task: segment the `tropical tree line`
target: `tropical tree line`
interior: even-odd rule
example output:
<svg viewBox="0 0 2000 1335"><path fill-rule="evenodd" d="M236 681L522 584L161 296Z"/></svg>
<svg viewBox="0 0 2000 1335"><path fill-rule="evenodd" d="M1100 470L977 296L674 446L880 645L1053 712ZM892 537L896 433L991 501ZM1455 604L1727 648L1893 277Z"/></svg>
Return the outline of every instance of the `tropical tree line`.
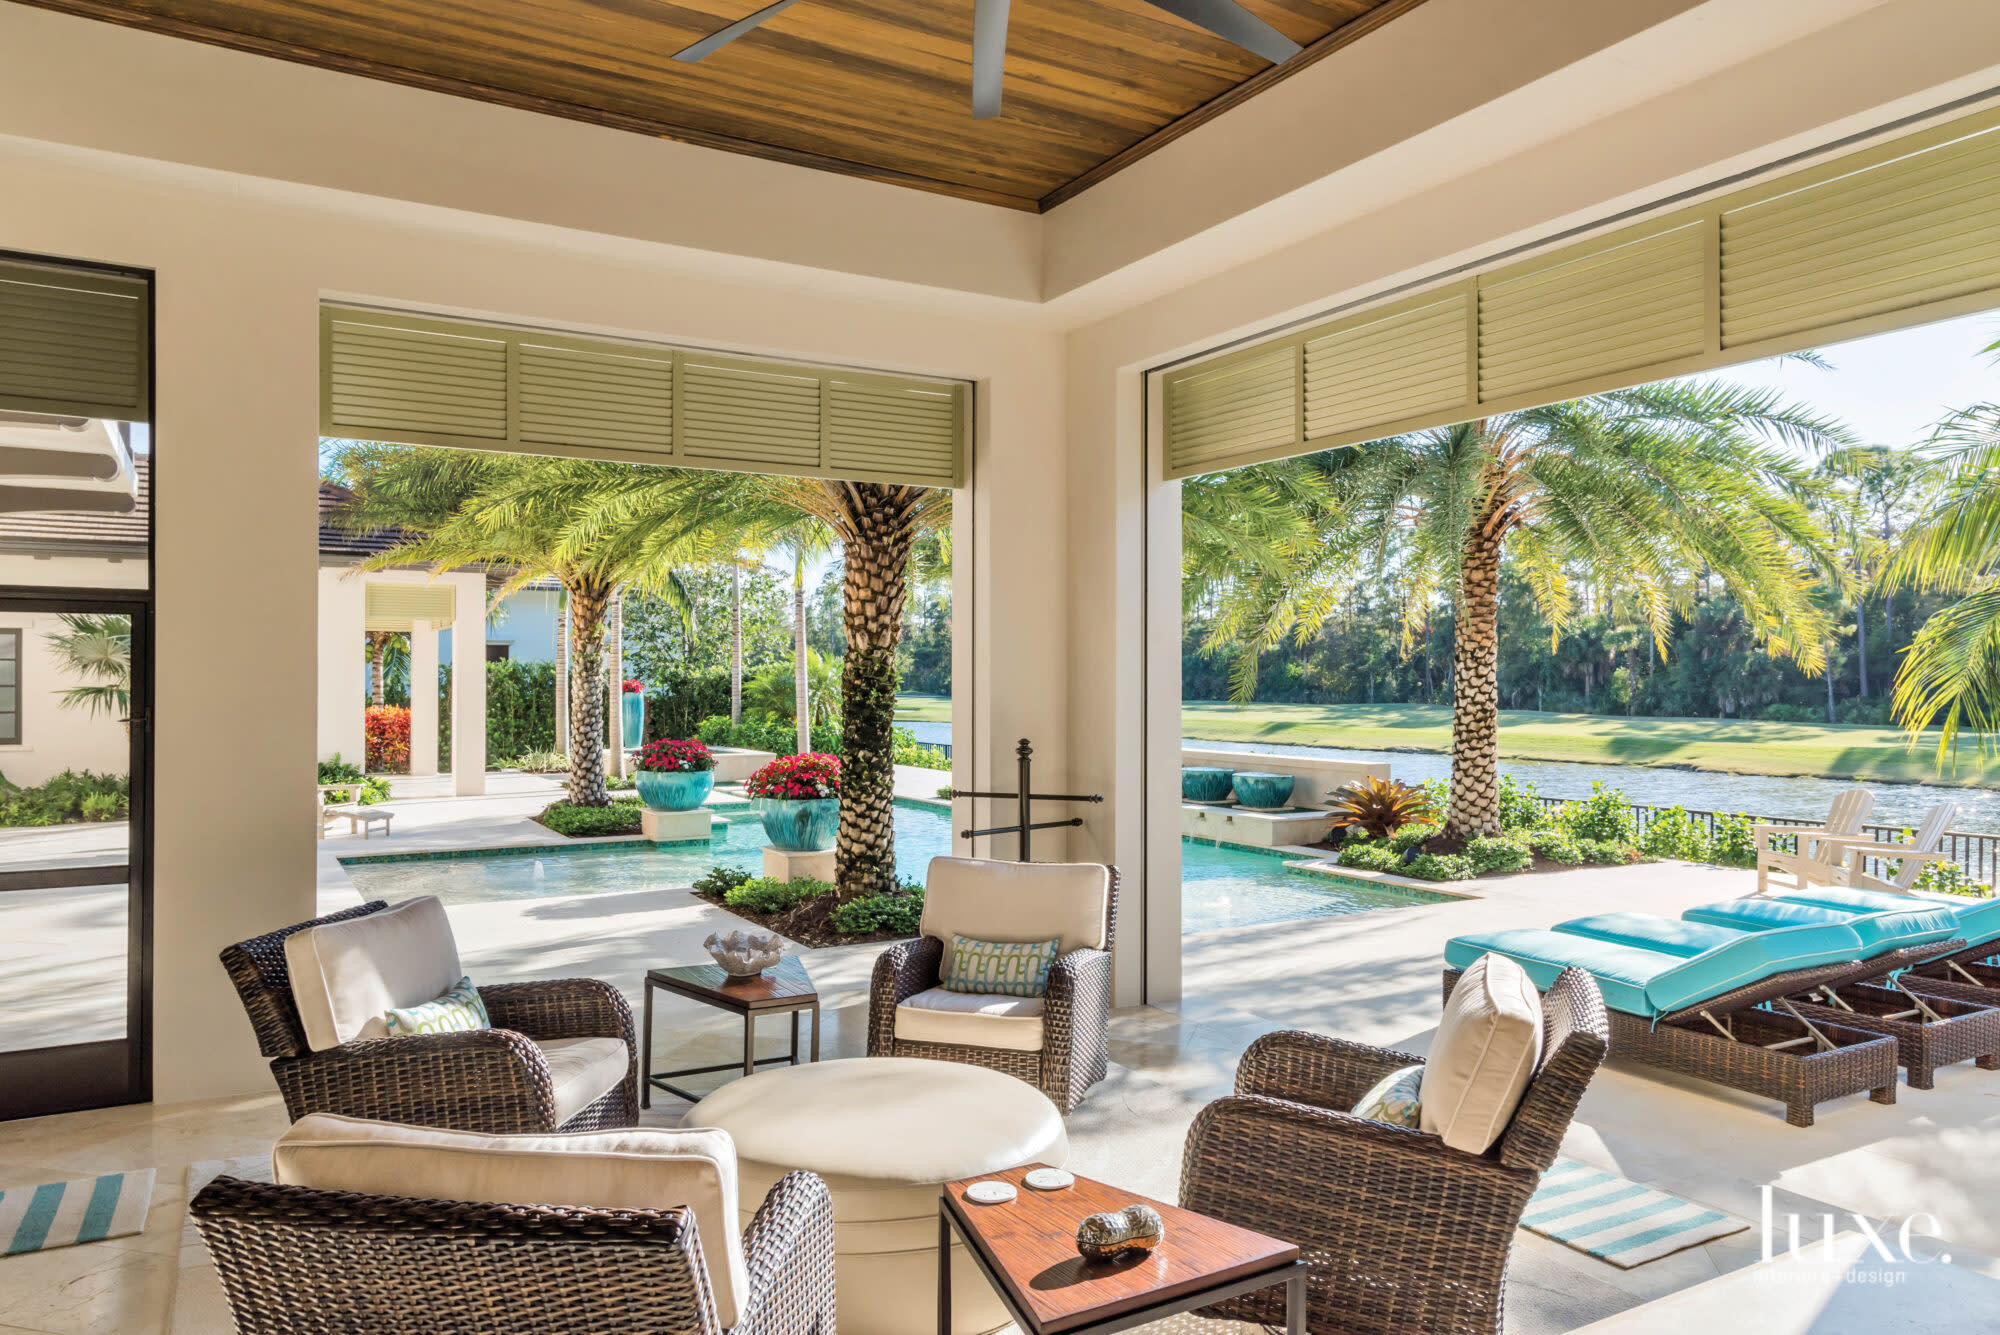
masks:
<svg viewBox="0 0 2000 1335"><path fill-rule="evenodd" d="M1895 448L1861 444L1841 422L1770 392L1699 378L1654 384L1195 479L1184 485L1185 688L1190 697L1443 702L1453 709L1452 777L1445 841L1499 832L1498 717L1501 707L1897 722L1915 730L1942 723L1941 752L1965 729L1988 737L2000 720L2000 410L1984 405L1953 415L1929 439Z"/></svg>
<svg viewBox="0 0 2000 1335"><path fill-rule="evenodd" d="M892 726L912 558L950 519L950 492L912 486L641 467L593 461L343 441L332 443L325 470L353 493L335 520L353 531L394 534L398 541L365 561L364 568L486 569L497 577L496 602L536 581L554 580L563 592L568 653L562 665L569 708L570 764L567 800L580 807L609 805L601 756L606 735L606 640L614 600L652 607L650 629L664 617L679 620L683 646L695 643L702 599L697 576L721 567L728 578L732 716L742 713L745 658L744 574L775 553L791 567L794 712L802 747L809 745L811 660L806 617L808 570L836 546L841 553L839 712L845 757L835 872L843 898L895 891Z"/></svg>

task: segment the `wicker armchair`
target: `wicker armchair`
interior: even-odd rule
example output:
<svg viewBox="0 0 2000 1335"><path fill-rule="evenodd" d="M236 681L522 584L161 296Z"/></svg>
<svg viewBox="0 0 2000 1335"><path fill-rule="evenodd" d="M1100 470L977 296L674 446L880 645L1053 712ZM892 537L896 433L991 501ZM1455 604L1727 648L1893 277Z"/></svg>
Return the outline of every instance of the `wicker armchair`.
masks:
<svg viewBox="0 0 2000 1335"><path fill-rule="evenodd" d="M1489 1150L1477 1156L1449 1148L1434 1134L1353 1116L1348 1111L1379 1078L1423 1058L1298 1031L1270 1033L1253 1043L1239 1066L1235 1095L1211 1103L1197 1116L1185 1145L1180 1196L1183 1205L1299 1244L1308 1262L1308 1327L1317 1335L1495 1335L1501 1331L1504 1276L1514 1231L1543 1171L1552 1164L1579 1100L1607 1050L1608 1029L1601 997L1590 975L1572 967L1559 977L1544 998L1545 1057L1506 1130ZM1202 1310L1202 1316L1275 1324L1283 1323L1282 1292L1271 1289Z"/></svg>
<svg viewBox="0 0 2000 1335"><path fill-rule="evenodd" d="M940 858L932 863L931 884L936 888L942 871L952 874L965 901L953 906L944 895L927 895L922 936L887 949L876 961L871 984L867 1055L925 1058L978 1065L1010 1074L1037 1087L1067 1116L1106 1073L1112 961L1119 873L1116 868L1084 864L1028 864ZM1017 911L1026 898L1012 881L1027 875L1050 883L1062 875L1096 881L1088 888L1093 944L1066 950L1055 960L1040 1011L1040 1047L1034 1050L969 1042L921 1041L899 1033L899 1009L916 997L940 988L945 938L953 932L1002 940L1033 939L1020 927L980 913ZM1069 938L1056 921L1027 930Z"/></svg>
<svg viewBox="0 0 2000 1335"><path fill-rule="evenodd" d="M491 1204L366 1195L254 1183L223 1176L197 1194L189 1210L213 1259L241 1335L431 1335L454 1331L620 1332L624 1335L720 1335L721 1328L691 1209L650 1210ZM835 1303L834 1235L830 1195L820 1178L794 1172L775 1185L742 1237L750 1288L732 1335L833 1335Z"/></svg>
<svg viewBox="0 0 2000 1335"><path fill-rule="evenodd" d="M480 987L493 1029L358 1040L319 1051L310 1050L293 994L284 943L295 931L381 912L388 904L376 900L353 909L295 925L226 947L220 957L243 1003L293 1121L317 1111L411 1124L503 1133L594 1130L632 1126L638 1122L637 1043L630 1008L616 988L596 979L565 979ZM538 1041L597 1037L622 1039L631 1058L626 1079L566 1120L559 1119L555 1077Z"/></svg>

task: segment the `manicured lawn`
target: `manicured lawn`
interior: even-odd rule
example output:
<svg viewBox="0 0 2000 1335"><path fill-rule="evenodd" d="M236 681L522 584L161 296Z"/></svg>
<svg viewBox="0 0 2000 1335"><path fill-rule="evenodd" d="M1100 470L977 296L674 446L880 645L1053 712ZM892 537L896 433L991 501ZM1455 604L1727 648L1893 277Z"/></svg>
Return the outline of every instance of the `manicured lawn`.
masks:
<svg viewBox="0 0 2000 1335"><path fill-rule="evenodd" d="M947 696L905 694L898 696L895 714L896 720L927 722L951 722L951 699Z"/></svg>
<svg viewBox="0 0 2000 1335"><path fill-rule="evenodd" d="M2000 757L1979 758L1973 745L1962 743L1956 767L1940 773L1933 764L1934 739L1924 738L1912 749L1905 734L1893 728L1811 725L1710 719L1638 718L1503 710L1499 740L1500 754L1506 758L1687 767L1734 773L1935 782L2000 787ZM1352 705L1330 706L1186 702L1182 726L1187 737L1218 741L1252 741L1376 750L1449 751L1451 714L1447 708L1417 705Z"/></svg>

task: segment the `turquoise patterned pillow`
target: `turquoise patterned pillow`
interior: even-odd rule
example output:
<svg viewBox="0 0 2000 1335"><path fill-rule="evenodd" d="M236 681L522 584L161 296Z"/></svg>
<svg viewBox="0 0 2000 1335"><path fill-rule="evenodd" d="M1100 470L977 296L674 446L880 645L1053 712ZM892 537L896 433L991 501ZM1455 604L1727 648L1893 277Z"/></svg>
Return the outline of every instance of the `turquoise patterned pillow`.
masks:
<svg viewBox="0 0 2000 1335"><path fill-rule="evenodd" d="M1420 1107L1419 1094L1424 1067L1420 1064L1402 1068L1384 1077L1364 1093L1351 1112L1356 1116L1412 1128L1420 1127Z"/></svg>
<svg viewBox="0 0 2000 1335"><path fill-rule="evenodd" d="M491 1028L490 1019L478 990L467 976L435 1000L412 1007L391 1009L385 1014L389 1036L409 1036L418 1034L481 1030Z"/></svg>
<svg viewBox="0 0 2000 1335"><path fill-rule="evenodd" d="M1057 955L1060 939L1032 942L1010 943L983 942L954 933L950 972L943 982L945 990L962 993L1038 997L1046 994L1049 974Z"/></svg>

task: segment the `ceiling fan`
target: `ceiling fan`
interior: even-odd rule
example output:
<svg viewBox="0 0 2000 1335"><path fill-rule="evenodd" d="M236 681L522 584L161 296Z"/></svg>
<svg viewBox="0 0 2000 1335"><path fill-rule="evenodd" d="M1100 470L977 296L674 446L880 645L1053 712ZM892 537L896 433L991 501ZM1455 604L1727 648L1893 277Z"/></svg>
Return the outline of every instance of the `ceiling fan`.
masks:
<svg viewBox="0 0 2000 1335"><path fill-rule="evenodd" d="M1277 64L1289 59L1303 48L1233 0L1145 0L1149 3ZM972 64L972 102L975 119L992 117L1000 111L1010 0L975 0ZM687 63L698 62L796 4L799 0L777 0L675 53L673 59Z"/></svg>

